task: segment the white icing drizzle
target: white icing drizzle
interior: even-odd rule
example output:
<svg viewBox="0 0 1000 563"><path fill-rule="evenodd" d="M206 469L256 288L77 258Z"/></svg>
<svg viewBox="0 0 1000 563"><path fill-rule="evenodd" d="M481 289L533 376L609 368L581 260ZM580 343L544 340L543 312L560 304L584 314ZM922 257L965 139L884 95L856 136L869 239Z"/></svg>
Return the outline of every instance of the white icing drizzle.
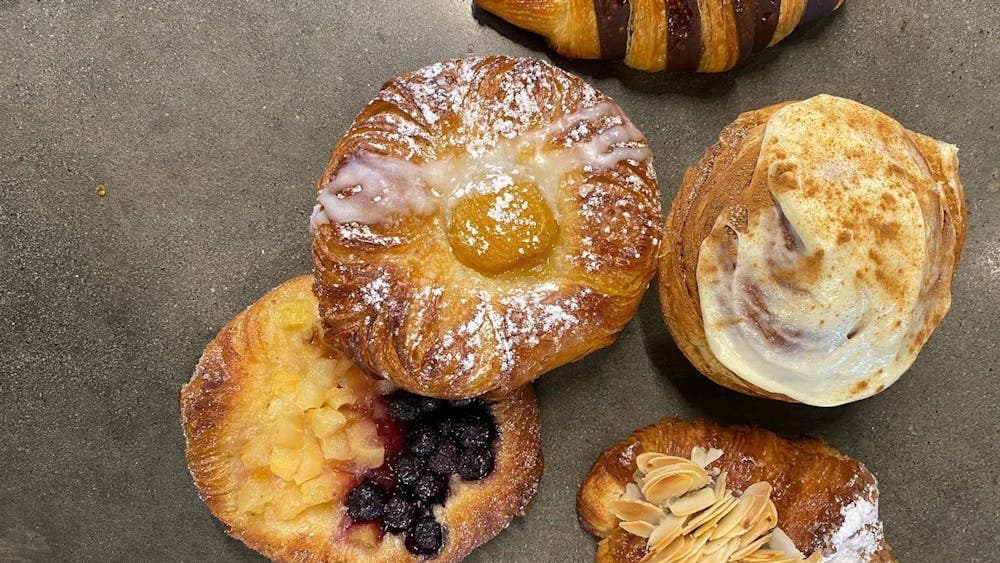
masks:
<svg viewBox="0 0 1000 563"><path fill-rule="evenodd" d="M598 172L610 170L623 161L638 163L652 158L643 136L612 102L601 102L564 116L548 126L508 139L501 139L488 149L480 149L425 163L419 163L395 157L362 153L346 161L320 191L311 222L313 229L328 223L386 224L402 216L431 214L440 207L442 200L453 201L472 191L492 193L517 183L528 182L537 185L554 210L558 210L559 185L573 171ZM601 119L611 125L593 133Z"/></svg>
<svg viewBox="0 0 1000 563"><path fill-rule="evenodd" d="M420 167L412 162L392 157L363 152L346 161L317 196L317 204L312 217L313 229L324 223L346 223L379 224L391 217L410 214L427 214L434 210L433 196L419 181Z"/></svg>
<svg viewBox="0 0 1000 563"><path fill-rule="evenodd" d="M577 160L590 170L599 171L612 169L621 161L626 160L638 163L651 158L651 152L645 144L645 139L641 132L609 102L603 102L594 106L583 108L562 117L551 127L551 138L565 137L567 145L573 147L577 154ZM605 117L611 117L612 127L602 131L588 142L579 142L590 133L594 123Z"/></svg>

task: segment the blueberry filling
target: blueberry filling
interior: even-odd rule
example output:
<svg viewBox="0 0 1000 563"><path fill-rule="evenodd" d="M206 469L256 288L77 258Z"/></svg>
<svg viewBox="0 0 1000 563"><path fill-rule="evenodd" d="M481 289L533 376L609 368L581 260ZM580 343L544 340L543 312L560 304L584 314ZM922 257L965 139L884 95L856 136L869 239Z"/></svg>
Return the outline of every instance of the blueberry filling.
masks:
<svg viewBox="0 0 1000 563"><path fill-rule="evenodd" d="M431 424L420 424L415 427L406 433L407 448L414 454L420 457L428 457L436 450L439 442L439 438L437 430Z"/></svg>
<svg viewBox="0 0 1000 563"><path fill-rule="evenodd" d="M425 471L425 462L420 458L405 453L398 456L393 464L397 483L406 487L412 486Z"/></svg>
<svg viewBox="0 0 1000 563"><path fill-rule="evenodd" d="M414 523L417 512L417 504L403 494L395 494L386 502L383 517L383 525L387 531L395 533L406 532Z"/></svg>
<svg viewBox="0 0 1000 563"><path fill-rule="evenodd" d="M371 521L376 520L382 517L385 509L385 494L382 489L373 483L369 482L365 482L355 488L347 495L347 503L348 513L353 520L358 521Z"/></svg>
<svg viewBox="0 0 1000 563"><path fill-rule="evenodd" d="M435 504L443 501L447 491L447 482L444 477L431 472L428 472L421 475L412 487L412 495L418 500L426 504Z"/></svg>
<svg viewBox="0 0 1000 563"><path fill-rule="evenodd" d="M458 459L458 472L461 477L466 480L478 480L484 478L492 472L494 464L494 460L492 452L484 447L474 447L462 451Z"/></svg>
<svg viewBox="0 0 1000 563"><path fill-rule="evenodd" d="M453 443L449 441L441 444L427 461L427 465L430 470L437 474L446 476L456 472L458 467L457 463L459 454L459 448Z"/></svg>
<svg viewBox="0 0 1000 563"><path fill-rule="evenodd" d="M408 549L415 554L424 555L432 555L437 553L441 548L443 541L443 530L440 524L435 521L433 517L428 516L420 520L412 527L408 530L405 543Z"/></svg>
<svg viewBox="0 0 1000 563"><path fill-rule="evenodd" d="M494 470L495 460L493 451L498 434L498 428L487 401L479 398L450 401L422 397L400 390L385 397L386 410L389 417L400 429L404 438L401 451L392 455L384 466L373 471L347 495L347 513L354 522L377 522L384 532L404 535L406 548L415 555L432 556L441 550L445 537L445 529L433 517L433 506L446 504L451 476L467 481L475 481L488 477Z"/></svg>

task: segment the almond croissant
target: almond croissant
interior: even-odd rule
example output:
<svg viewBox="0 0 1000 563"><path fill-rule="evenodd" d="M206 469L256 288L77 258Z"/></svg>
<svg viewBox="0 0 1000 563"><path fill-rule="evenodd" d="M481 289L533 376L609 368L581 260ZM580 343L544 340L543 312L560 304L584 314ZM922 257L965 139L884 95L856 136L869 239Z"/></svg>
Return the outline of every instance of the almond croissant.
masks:
<svg viewBox="0 0 1000 563"><path fill-rule="evenodd" d="M766 430L744 427L724 427L705 422L690 423L674 419L666 419L638 431L604 451L595 462L579 491L577 507L583 527L602 538L595 559L601 563L632 563L642 561L832 561L895 562L885 538L879 517L877 480L863 465L816 439L786 440Z"/></svg>
<svg viewBox="0 0 1000 563"><path fill-rule="evenodd" d="M517 26L545 36L557 53L574 58L624 60L627 65L640 70L718 72L729 70L749 55L779 42L799 26L820 19L839 8L844 0L475 0L478 5Z"/></svg>

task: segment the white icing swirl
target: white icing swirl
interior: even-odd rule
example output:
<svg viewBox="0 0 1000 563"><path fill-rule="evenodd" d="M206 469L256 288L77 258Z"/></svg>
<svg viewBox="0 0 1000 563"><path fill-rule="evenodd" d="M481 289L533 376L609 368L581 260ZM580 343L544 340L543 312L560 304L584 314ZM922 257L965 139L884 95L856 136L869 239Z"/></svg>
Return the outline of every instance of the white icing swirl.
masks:
<svg viewBox="0 0 1000 563"><path fill-rule="evenodd" d="M831 406L869 396L894 382L912 363L927 334L923 329L929 305L922 293L938 276L927 276L928 270L942 267L935 263L941 238L940 211L941 187L935 182L928 165L905 130L888 116L849 100L823 96L780 108L767 123L752 181L775 202L738 218L724 212L700 248L697 275L705 332L713 354L726 367L754 386L809 404Z"/></svg>

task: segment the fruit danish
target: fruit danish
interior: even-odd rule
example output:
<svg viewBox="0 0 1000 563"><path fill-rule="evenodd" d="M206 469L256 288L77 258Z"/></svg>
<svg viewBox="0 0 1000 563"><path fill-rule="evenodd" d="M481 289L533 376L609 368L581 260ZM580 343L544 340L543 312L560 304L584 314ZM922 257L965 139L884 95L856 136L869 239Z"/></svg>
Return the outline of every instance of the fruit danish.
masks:
<svg viewBox="0 0 1000 563"><path fill-rule="evenodd" d="M628 66L645 71L682 71L719 72L729 70L746 57L778 43L798 27L825 17L840 7L844 0L474 0L480 7L521 28L543 35L557 53L572 58L623 60Z"/></svg>
<svg viewBox="0 0 1000 563"><path fill-rule="evenodd" d="M501 531L515 515L521 515L535 491L542 471L536 399L529 385L496 402L479 399L451 402L415 396L363 374L351 361L324 344L310 275L285 282L237 317L208 345L191 381L181 391L180 401L189 467L202 499L231 535L275 561L299 561L457 561Z"/></svg>
<svg viewBox="0 0 1000 563"><path fill-rule="evenodd" d="M950 306L952 281L966 234L966 212L956 147L907 130L887 115L855 102L827 95L744 113L721 133L719 141L685 176L667 221L660 271L660 293L665 319L680 349L703 374L725 386L747 394L828 407L871 396L892 384L907 370Z"/></svg>
<svg viewBox="0 0 1000 563"><path fill-rule="evenodd" d="M637 431L599 455L578 493L578 511L582 524L601 539L595 560L610 563L682 561L764 563L801 561L894 562L878 513L877 479L861 464L816 439L789 441L764 430L745 427L723 427L703 422L689 423L671 418Z"/></svg>
<svg viewBox="0 0 1000 563"><path fill-rule="evenodd" d="M318 201L312 216L315 289L331 343L348 348L359 366L417 394L455 399L518 388L547 371L611 343L635 311L654 272L662 229L659 194L650 152L643 137L614 102L579 79L538 60L497 56L447 61L391 80L362 112L335 149L318 185Z"/></svg>

